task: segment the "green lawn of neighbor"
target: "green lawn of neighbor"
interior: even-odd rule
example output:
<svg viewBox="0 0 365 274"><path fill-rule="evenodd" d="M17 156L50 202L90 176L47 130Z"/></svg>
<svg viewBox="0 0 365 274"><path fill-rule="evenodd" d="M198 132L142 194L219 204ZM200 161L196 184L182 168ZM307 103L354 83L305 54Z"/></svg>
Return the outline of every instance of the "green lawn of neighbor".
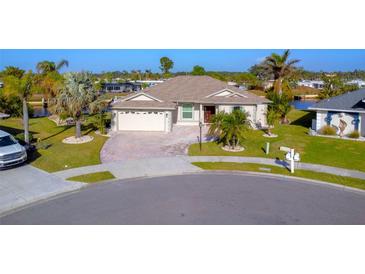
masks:
<svg viewBox="0 0 365 274"><path fill-rule="evenodd" d="M203 143L201 152L199 149L199 144L194 144L189 147L189 155L200 156L198 155L221 156L248 156L255 157L278 158L283 159L285 153L279 150L280 145L293 148L300 153L301 161L304 162L320 164L358 170L365 171L365 142L354 141L312 136L308 136L308 129L311 125L311 119L314 118L313 113L306 111L292 110L288 116L292 124L286 125L276 125L272 132L279 135L277 138L267 138L263 137L263 131L259 130L252 130L247 133L247 139L241 144L245 147L244 151L235 153L223 151L220 145L214 142ZM264 150L266 142L270 142L270 152L267 156Z"/></svg>
<svg viewBox="0 0 365 274"><path fill-rule="evenodd" d="M287 169L269 165L254 164L248 163L219 162L194 162L193 164L203 169L208 170L224 170L249 171L267 173L287 175L288 176L299 177L323 181L341 185L357 188L365 190L365 180L354 178L334 175L330 174L297 169L294 174L290 173ZM270 169L270 171L261 169L259 168Z"/></svg>
<svg viewBox="0 0 365 274"><path fill-rule="evenodd" d="M103 181L108 180L115 179L115 176L111 173L109 171L106 171L102 172L98 172L86 174L81 175L68 178L67 179L67 180L80 182L89 183L94 183Z"/></svg>
<svg viewBox="0 0 365 274"><path fill-rule="evenodd" d="M83 134L89 134L94 137L94 140L88 143L75 145L67 144L62 143L62 140L67 137L75 135L75 126L58 126L52 121L45 117L41 118L34 118L30 119L30 131L35 139L40 138L43 148L38 149L32 156L30 160L32 165L48 172L53 172L71 168L79 167L89 165L100 164L100 151L107 137L96 135L93 131L91 123L87 121L84 123L83 130ZM0 120L0 129L4 130L14 135L18 133L22 132L22 122L21 118L8 118L10 119Z"/></svg>

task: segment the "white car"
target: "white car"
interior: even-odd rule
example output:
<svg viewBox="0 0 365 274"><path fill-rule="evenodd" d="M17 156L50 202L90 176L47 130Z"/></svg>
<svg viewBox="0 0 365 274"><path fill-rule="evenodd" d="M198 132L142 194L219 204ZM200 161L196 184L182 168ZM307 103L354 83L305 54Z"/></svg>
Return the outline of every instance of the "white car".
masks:
<svg viewBox="0 0 365 274"><path fill-rule="evenodd" d="M21 145L18 142L12 135L4 131L0 130L0 168L3 168L12 166L23 163L27 160L27 156L26 149Z"/></svg>

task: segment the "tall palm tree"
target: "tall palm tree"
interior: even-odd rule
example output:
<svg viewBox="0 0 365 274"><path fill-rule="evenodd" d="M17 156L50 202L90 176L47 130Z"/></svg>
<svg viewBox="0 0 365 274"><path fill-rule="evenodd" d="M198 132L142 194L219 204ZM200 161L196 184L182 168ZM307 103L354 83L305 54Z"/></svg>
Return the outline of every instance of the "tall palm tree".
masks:
<svg viewBox="0 0 365 274"><path fill-rule="evenodd" d="M12 75L7 76L3 78L5 85L4 90L4 94L9 96L14 95L20 98L22 102L23 114L24 141L28 146L30 142L29 137L29 121L28 104L27 102L32 92L33 80L33 73L30 71L19 77Z"/></svg>
<svg viewBox="0 0 365 274"><path fill-rule="evenodd" d="M230 113L220 112L213 116L210 127L207 134L218 138L218 140L223 142L227 145L232 148L236 148L243 139L245 139L245 133L250 127L249 121L248 121L246 113L240 110L235 110Z"/></svg>
<svg viewBox="0 0 365 274"><path fill-rule="evenodd" d="M294 65L301 61L297 59L289 60L288 59L290 54L290 50L288 49L289 50L285 50L283 54L281 55L274 53L273 53L265 59L262 65L265 70L273 75L275 81L274 84L274 91L281 95L282 93L282 84L283 80L287 79L295 70L296 69Z"/></svg>
<svg viewBox="0 0 365 274"><path fill-rule="evenodd" d="M59 71L61 68L65 66L68 67L69 63L67 60L64 59L57 63L50 61L43 61L38 63L36 67L38 72L39 73L44 74L55 71Z"/></svg>
<svg viewBox="0 0 365 274"><path fill-rule="evenodd" d="M76 125L76 138L81 138L81 120L83 111L89 108L91 103L96 100L96 92L93 87L92 76L90 73L84 72L78 73L67 73L64 75L65 79L65 86L61 91L57 99L57 113L65 113L70 116L74 118Z"/></svg>

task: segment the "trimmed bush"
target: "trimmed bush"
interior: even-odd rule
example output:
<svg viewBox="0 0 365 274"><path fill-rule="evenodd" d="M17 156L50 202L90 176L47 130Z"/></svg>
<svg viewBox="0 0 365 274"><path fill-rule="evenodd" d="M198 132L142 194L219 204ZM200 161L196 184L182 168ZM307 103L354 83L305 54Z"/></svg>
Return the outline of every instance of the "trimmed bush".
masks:
<svg viewBox="0 0 365 274"><path fill-rule="evenodd" d="M325 125L327 126L323 126L320 130L320 134L325 135L336 135L336 128L332 127L333 126Z"/></svg>
<svg viewBox="0 0 365 274"><path fill-rule="evenodd" d="M20 133L14 136L19 142L23 144L25 143L24 140L24 133L22 133L24 132ZM30 132L29 134L29 141L32 142L33 138L33 136Z"/></svg>
<svg viewBox="0 0 365 274"><path fill-rule="evenodd" d="M353 131L347 135L349 136L347 137L351 138L358 139L360 136L359 132L356 130Z"/></svg>

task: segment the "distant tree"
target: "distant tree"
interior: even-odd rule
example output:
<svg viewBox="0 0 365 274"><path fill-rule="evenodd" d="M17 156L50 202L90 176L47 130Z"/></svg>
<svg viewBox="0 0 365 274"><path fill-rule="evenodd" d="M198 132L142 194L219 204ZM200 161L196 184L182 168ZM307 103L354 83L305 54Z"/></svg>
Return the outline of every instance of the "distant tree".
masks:
<svg viewBox="0 0 365 274"><path fill-rule="evenodd" d="M64 113L65 114L72 117L75 121L76 125L76 138L81 138L81 121L84 110L89 109L91 104L96 100L96 92L93 87L92 76L90 73L84 72L76 73L67 73L64 75L65 79L65 86L61 91L57 98L57 112L60 114Z"/></svg>
<svg viewBox="0 0 365 274"><path fill-rule="evenodd" d="M191 74L194 75L205 75L206 73L205 69L204 68L204 67L197 65L195 66L194 66Z"/></svg>
<svg viewBox="0 0 365 274"><path fill-rule="evenodd" d="M44 74L55 71L59 71L61 68L65 66L68 67L69 63L68 61L63 59L64 60L62 60L56 64L55 62L49 61L43 61L38 63L36 67L38 73Z"/></svg>
<svg viewBox="0 0 365 274"><path fill-rule="evenodd" d="M144 79L146 80L150 80L152 77L152 71L150 69L146 69L144 73Z"/></svg>
<svg viewBox="0 0 365 274"><path fill-rule="evenodd" d="M272 73L268 71L264 68L262 64L256 64L252 66L251 66L248 71L250 74L255 75L258 79L263 80L268 80L273 78Z"/></svg>
<svg viewBox="0 0 365 274"><path fill-rule="evenodd" d="M243 72L245 73L239 73L235 74L232 80L237 83L245 85L248 89L262 89L262 80L261 80L253 74L251 73Z"/></svg>
<svg viewBox="0 0 365 274"><path fill-rule="evenodd" d="M324 83L323 88L319 94L320 99L328 98L342 94L344 91L344 84L342 80L336 75L333 75L323 74L321 78Z"/></svg>
<svg viewBox="0 0 365 274"><path fill-rule="evenodd" d="M38 74L34 76L35 92L39 94L43 94L43 97L47 100L51 99L57 96L57 95L62 88L63 86L64 79L60 73L56 71L52 71L44 74Z"/></svg>
<svg viewBox="0 0 365 274"><path fill-rule="evenodd" d="M170 59L167 57L162 57L160 60L160 68L163 74L167 75L169 74L171 69L173 68L174 64L174 62Z"/></svg>
<svg viewBox="0 0 365 274"><path fill-rule="evenodd" d="M262 64L262 68L273 75L274 79L274 91L281 95L282 93L282 86L283 80L287 80L293 73L297 69L294 65L301 61L296 59L292 60L287 60L290 54L290 50L285 50L283 54L281 55L274 53L267 57Z"/></svg>

